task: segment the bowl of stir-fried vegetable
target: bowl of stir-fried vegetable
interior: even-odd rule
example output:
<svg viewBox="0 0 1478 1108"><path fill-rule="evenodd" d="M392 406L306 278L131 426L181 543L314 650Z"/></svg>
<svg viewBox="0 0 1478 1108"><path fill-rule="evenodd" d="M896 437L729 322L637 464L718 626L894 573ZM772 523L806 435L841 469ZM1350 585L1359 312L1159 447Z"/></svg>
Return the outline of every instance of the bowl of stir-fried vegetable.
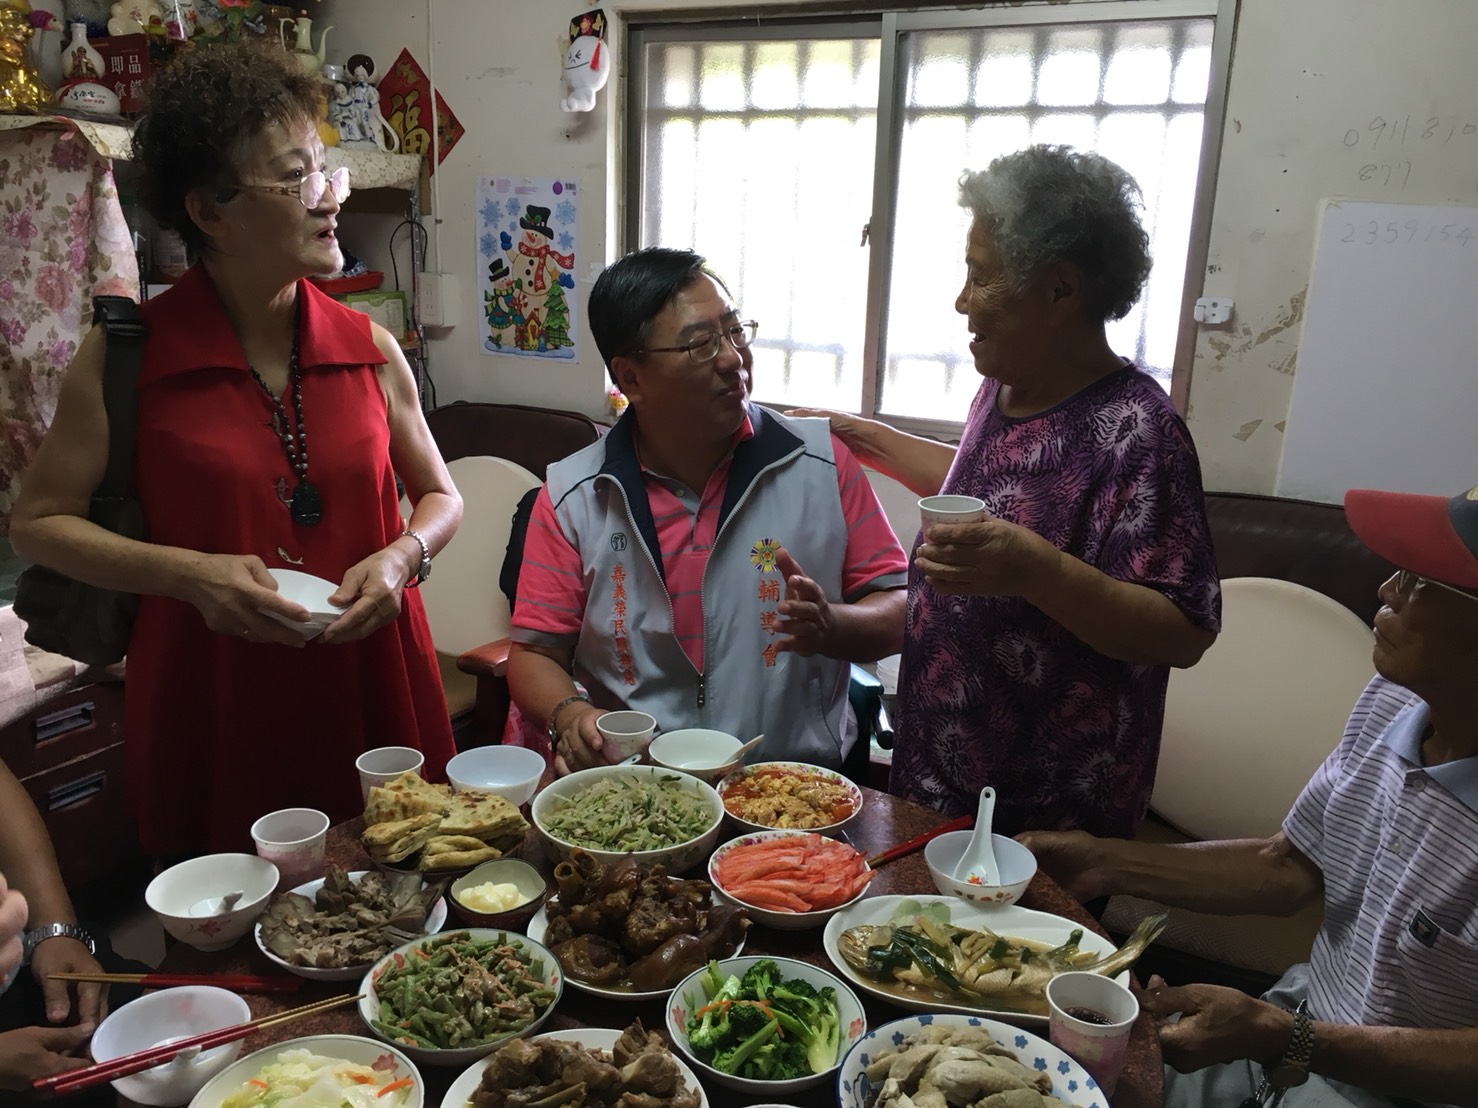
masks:
<svg viewBox="0 0 1478 1108"><path fill-rule="evenodd" d="M495 1049L501 1042L533 1032L549 1017L563 990L563 977L559 962L547 948L524 936L493 929L465 929L422 938L398 948L368 971L361 988L360 1015L371 1031L421 1064L465 1066Z"/></svg>
<svg viewBox="0 0 1478 1108"><path fill-rule="evenodd" d="M666 1020L671 1041L692 1061L701 1078L756 1097L783 1095L826 1083L837 1070L850 1047L866 1033L867 1021L859 998L840 978L816 966L793 959L747 956L713 962L679 982L668 1002Z"/></svg>
<svg viewBox="0 0 1478 1108"><path fill-rule="evenodd" d="M558 863L579 847L609 866L630 853L641 867L662 864L671 875L691 870L704 862L718 841L724 810L717 792L708 784L692 776L659 767L632 764L599 767L570 774L546 787L535 797L531 811L533 823L549 858Z"/></svg>

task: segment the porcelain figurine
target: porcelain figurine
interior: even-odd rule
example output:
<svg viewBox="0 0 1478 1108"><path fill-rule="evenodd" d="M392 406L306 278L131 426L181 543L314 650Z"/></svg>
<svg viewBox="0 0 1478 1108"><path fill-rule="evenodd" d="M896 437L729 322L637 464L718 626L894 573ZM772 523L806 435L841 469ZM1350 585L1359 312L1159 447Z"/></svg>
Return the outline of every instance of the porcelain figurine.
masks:
<svg viewBox="0 0 1478 1108"><path fill-rule="evenodd" d="M63 3L59 0L31 0L30 22L33 29L29 45L30 56L43 81L54 90L62 82L62 46L66 36Z"/></svg>
<svg viewBox="0 0 1478 1108"><path fill-rule="evenodd" d="M375 69L374 62L368 55L356 54L351 56L346 64L347 75L340 74L340 80L334 84L328 122L337 129L341 145L348 147L370 147L386 152L396 152L399 147L399 137L379 111L379 93L372 80Z"/></svg>

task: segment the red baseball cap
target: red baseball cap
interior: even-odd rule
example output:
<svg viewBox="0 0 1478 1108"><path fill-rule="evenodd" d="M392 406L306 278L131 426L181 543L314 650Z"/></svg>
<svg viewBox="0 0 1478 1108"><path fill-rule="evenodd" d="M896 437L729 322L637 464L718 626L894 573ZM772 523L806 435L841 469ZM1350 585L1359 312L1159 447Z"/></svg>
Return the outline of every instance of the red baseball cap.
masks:
<svg viewBox="0 0 1478 1108"><path fill-rule="evenodd" d="M1344 501L1348 522L1357 536L1369 549L1400 568L1455 586L1478 589L1478 486L1452 498L1361 489L1347 491Z"/></svg>

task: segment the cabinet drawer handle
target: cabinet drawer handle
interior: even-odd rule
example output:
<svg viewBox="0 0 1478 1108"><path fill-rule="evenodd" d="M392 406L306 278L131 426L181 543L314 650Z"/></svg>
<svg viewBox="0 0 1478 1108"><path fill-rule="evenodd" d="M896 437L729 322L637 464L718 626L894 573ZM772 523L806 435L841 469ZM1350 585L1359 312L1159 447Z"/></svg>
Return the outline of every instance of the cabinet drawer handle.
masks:
<svg viewBox="0 0 1478 1108"><path fill-rule="evenodd" d="M94 702L87 701L36 719L33 724L34 742L38 744L93 725L96 710Z"/></svg>
<svg viewBox="0 0 1478 1108"><path fill-rule="evenodd" d="M47 797L47 807L49 812L54 812L80 803L101 792L106 785L106 771L98 771L85 777L49 790Z"/></svg>

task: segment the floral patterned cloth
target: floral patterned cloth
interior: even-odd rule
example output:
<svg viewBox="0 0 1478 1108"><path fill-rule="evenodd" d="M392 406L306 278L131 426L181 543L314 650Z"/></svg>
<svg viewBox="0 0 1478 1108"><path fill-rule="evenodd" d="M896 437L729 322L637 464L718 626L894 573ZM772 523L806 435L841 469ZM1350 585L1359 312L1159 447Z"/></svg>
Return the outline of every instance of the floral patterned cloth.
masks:
<svg viewBox="0 0 1478 1108"><path fill-rule="evenodd" d="M1011 836L1025 829L1085 829L1101 835L1131 837L1148 808L1160 743L1169 666L1129 664L1100 654L1028 602L1015 596L967 597L938 594L914 567L910 574L891 791L951 815L973 813L983 786L996 789L995 830ZM956 457L941 492L981 497L992 515L1032 530L1111 577L1142 584L1167 596L1197 627L1219 630L1220 591L1197 458L1187 429L1155 380L1128 364L1046 412L1015 420L996 409L997 381L985 380L972 405Z"/></svg>
<svg viewBox="0 0 1478 1108"><path fill-rule="evenodd" d="M22 130L0 130L0 412L4 413L0 442L0 533L8 532L10 513L23 475L53 417L62 379L91 315L92 296L121 295L137 299L140 285L136 259L108 160L75 130L35 125Z"/></svg>

